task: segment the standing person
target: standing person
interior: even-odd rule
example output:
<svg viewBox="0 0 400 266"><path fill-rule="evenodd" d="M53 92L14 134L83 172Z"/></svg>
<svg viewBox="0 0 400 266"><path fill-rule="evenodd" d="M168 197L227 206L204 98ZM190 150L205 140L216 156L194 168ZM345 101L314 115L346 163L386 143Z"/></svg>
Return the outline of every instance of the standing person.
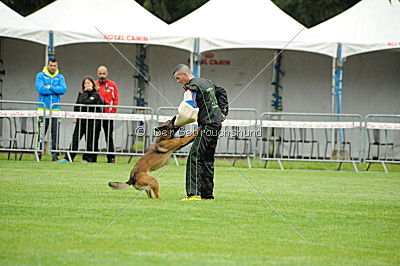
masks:
<svg viewBox="0 0 400 266"><path fill-rule="evenodd" d="M74 151L78 151L79 141L84 135L86 139L86 151L98 152L98 142L101 129L101 124L100 120L96 119L74 119L75 126L73 134L72 143L70 150ZM93 78L88 76L83 79L76 103L79 104L90 105L87 107L85 106L75 106L74 109L75 112L102 112L102 107L89 107L91 105L104 105L104 101L101 99L99 94L96 89L96 84ZM97 154L91 153L86 153L82 155L83 162L97 162ZM57 161L60 162L69 162L68 157L66 154L64 159ZM77 153L70 153L71 159L73 161Z"/></svg>
<svg viewBox="0 0 400 266"><path fill-rule="evenodd" d="M197 119L198 124L201 130L195 139L191 148L187 162L186 171L186 190L187 196L184 200L214 199L213 193L214 183L214 156L220 130L222 126L221 122L223 121L228 113L228 104L226 92L222 87L217 87L209 80L201 78L195 78L192 74L188 66L181 64L174 69L173 75L179 84L184 85L184 100L180 105L178 111L179 112L175 119L174 125L177 127L193 122Z"/></svg>
<svg viewBox="0 0 400 266"><path fill-rule="evenodd" d="M99 78L96 82L100 96L104 101L106 105L119 105L119 97L118 90L117 86L115 82L107 78L108 74L108 69L104 66L100 66L97 71L98 78ZM102 125L105 135L107 146L107 152L114 152L113 129L114 129L113 120L102 120ZM107 163L115 163L115 155L111 154L107 154ZM109 108L105 108L105 113L116 113L116 108Z"/></svg>
<svg viewBox="0 0 400 266"><path fill-rule="evenodd" d="M60 99L61 95L65 94L66 90L66 84L65 79L63 75L59 73L57 60L55 58L51 58L41 72L36 75L36 79L35 86L38 93L39 94L38 101L44 103L46 109L46 113L49 114L51 105L55 103L60 103ZM52 150L56 150L58 145L57 144L57 137L58 127L56 118L51 118L51 146ZM40 131L43 121L45 125L45 132L43 136L47 133L48 128L49 124L49 119L45 119L44 122L42 116L39 120L39 127L38 149L42 151L42 146L43 144ZM57 161L58 154L54 152L52 154L52 160ZM52 110L56 111L61 109L59 105L54 105ZM43 110L43 106L38 104L39 110ZM39 159L41 159L41 154L39 154Z"/></svg>

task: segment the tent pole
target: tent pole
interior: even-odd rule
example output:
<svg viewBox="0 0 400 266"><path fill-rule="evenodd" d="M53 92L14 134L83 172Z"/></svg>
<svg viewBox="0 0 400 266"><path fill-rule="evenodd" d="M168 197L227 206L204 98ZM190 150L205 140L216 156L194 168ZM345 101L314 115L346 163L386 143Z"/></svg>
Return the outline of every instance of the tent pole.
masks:
<svg viewBox="0 0 400 266"><path fill-rule="evenodd" d="M335 83L337 102L337 108L338 120L340 120L340 117L342 109L342 75L343 65L344 61L342 57L342 45L343 44L339 43L337 49L337 53L335 69ZM341 128L339 131L339 143L343 143L343 131Z"/></svg>
<svg viewBox="0 0 400 266"><path fill-rule="evenodd" d="M331 113L333 114L335 113L336 89L335 73L336 71L336 58L332 58L332 73L331 80L332 78L331 93ZM335 129L332 128L331 133L331 151L333 152L335 148Z"/></svg>
<svg viewBox="0 0 400 266"><path fill-rule="evenodd" d="M273 67L273 81L271 82L271 86L272 84L274 88L274 93L272 93L272 99L273 97L272 103L273 111L276 112L282 111L283 109L282 97L281 92L283 88L281 84L281 79L284 74L281 68L282 58L283 57L279 50L277 50L275 54L275 59Z"/></svg>
<svg viewBox="0 0 400 266"><path fill-rule="evenodd" d="M48 56L48 47L50 46L46 45L45 46L45 61L44 65L46 66L48 62L49 57Z"/></svg>
<svg viewBox="0 0 400 266"><path fill-rule="evenodd" d="M54 35L53 31L49 31L49 44L47 50L47 56L46 65L48 60L49 59L55 58L55 54L54 41Z"/></svg>
<svg viewBox="0 0 400 266"><path fill-rule="evenodd" d="M141 44L137 44L136 49L136 61L135 59L136 65L137 73L133 76L136 82L136 90L134 93L134 98L133 96L135 102L134 105L143 107L148 105L148 103L145 99L145 91L148 84L148 80L150 79L149 74L149 67L146 63L146 59L148 58L148 49L147 45ZM141 125L144 123L140 123Z"/></svg>
<svg viewBox="0 0 400 266"><path fill-rule="evenodd" d="M193 52L190 52L190 66L189 66L192 72L193 72L193 59L194 55Z"/></svg>
<svg viewBox="0 0 400 266"><path fill-rule="evenodd" d="M331 78L332 82L331 89L331 113L334 114L335 112L335 97L336 93L335 82L335 76L336 62L336 58L332 58L332 74Z"/></svg>
<svg viewBox="0 0 400 266"><path fill-rule="evenodd" d="M195 77L200 77L200 70L201 56L199 50L200 52L200 40L199 38L195 38L194 43L194 49L192 54L191 55L191 68L192 72Z"/></svg>

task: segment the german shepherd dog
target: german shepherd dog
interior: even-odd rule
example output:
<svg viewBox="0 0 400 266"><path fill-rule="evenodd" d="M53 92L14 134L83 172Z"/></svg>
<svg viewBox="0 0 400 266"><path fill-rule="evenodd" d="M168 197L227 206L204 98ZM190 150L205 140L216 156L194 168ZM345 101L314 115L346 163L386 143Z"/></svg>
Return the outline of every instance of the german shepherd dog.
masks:
<svg viewBox="0 0 400 266"><path fill-rule="evenodd" d="M126 182L109 182L109 186L116 189L125 189L132 185L137 189L146 191L148 198L152 198L152 190L154 193L156 198L160 198L158 181L153 177L149 173L158 169L164 165L170 158L173 151L180 149L192 142L197 135L201 128L200 128L192 134L186 137L179 139L173 139L175 134L179 129L173 127L173 121L170 120L165 123L156 129L159 134L154 145L150 147L148 151L137 161L130 174L130 179Z"/></svg>

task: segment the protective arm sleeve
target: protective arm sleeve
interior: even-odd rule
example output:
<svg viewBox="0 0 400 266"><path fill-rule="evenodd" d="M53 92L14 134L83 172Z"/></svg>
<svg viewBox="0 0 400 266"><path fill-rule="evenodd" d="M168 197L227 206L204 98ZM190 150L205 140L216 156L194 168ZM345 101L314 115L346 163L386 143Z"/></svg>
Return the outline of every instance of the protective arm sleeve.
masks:
<svg viewBox="0 0 400 266"><path fill-rule="evenodd" d="M175 126L179 127L197 121L198 111L197 105L195 101L196 97L196 92L192 92L191 90L187 89L185 92L184 96L184 100L183 100L178 108L178 114L174 123Z"/></svg>

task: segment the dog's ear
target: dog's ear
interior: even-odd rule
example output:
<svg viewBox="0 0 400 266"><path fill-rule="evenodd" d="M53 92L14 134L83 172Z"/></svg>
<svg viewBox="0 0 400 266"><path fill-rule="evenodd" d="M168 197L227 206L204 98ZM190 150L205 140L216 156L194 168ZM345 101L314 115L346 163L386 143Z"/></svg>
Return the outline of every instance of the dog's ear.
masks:
<svg viewBox="0 0 400 266"><path fill-rule="evenodd" d="M165 130L167 127L165 125L161 125L161 126L155 128L156 132L159 132Z"/></svg>

